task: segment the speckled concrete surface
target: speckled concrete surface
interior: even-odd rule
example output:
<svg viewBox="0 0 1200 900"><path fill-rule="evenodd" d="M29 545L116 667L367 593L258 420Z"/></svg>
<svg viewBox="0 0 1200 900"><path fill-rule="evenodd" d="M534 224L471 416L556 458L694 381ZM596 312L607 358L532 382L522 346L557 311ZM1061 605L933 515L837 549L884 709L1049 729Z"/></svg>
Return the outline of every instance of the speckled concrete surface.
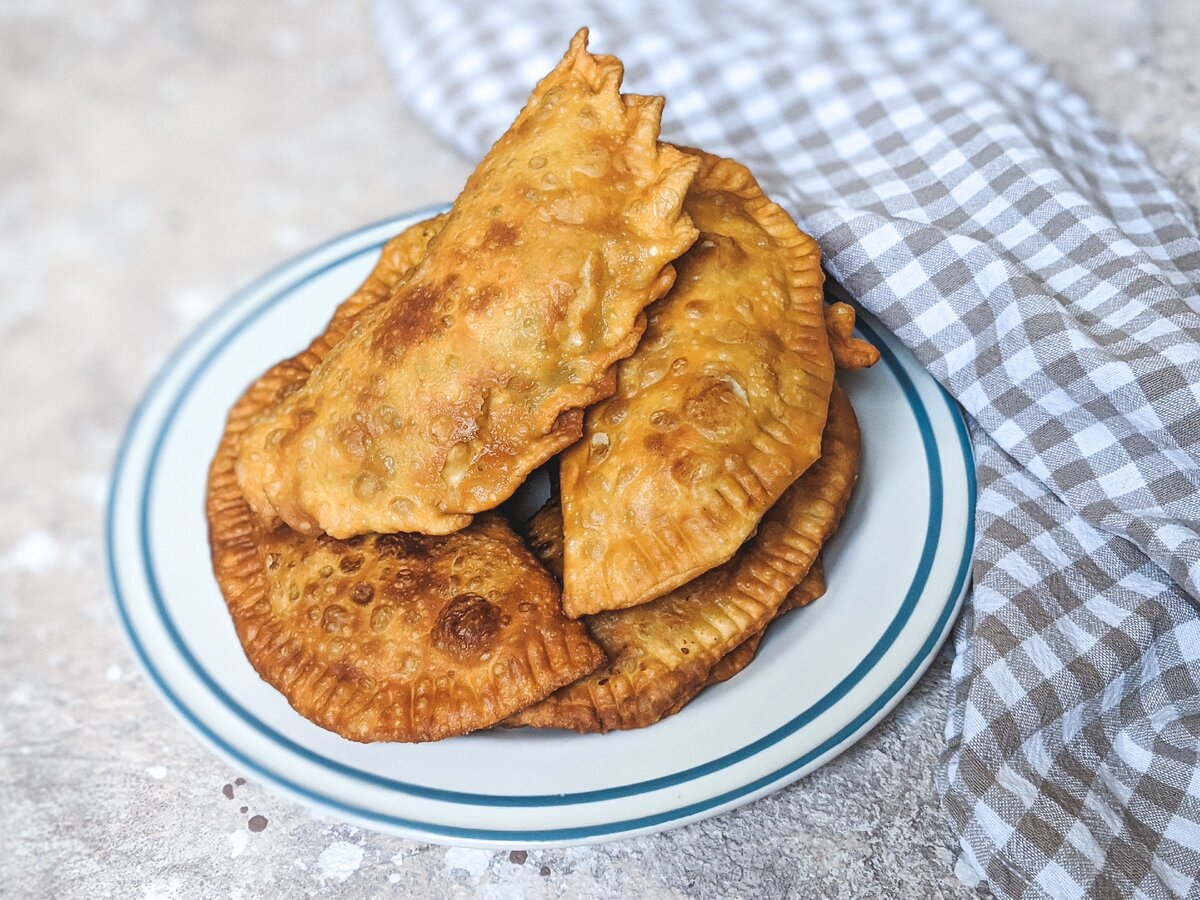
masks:
<svg viewBox="0 0 1200 900"><path fill-rule="evenodd" d="M954 877L955 845L932 790L947 691L946 662L941 659L897 711L855 749L794 787L724 817L663 835L589 849L503 854L417 845L323 820L251 783L209 755L159 703L125 651L106 593L99 522L107 472L121 430L150 376L177 342L232 290L295 250L367 221L454 196L469 167L440 147L395 102L366 11L348 4L231 2L66 4L45 0L7 0L0 8L0 328L5 350L0 363L0 566L0 894L19 897L502 896L691 896L978 897ZM1191 1L1094 3L985 0L1014 33L1137 138L1193 203L1200 201L1200 106L1193 66L1200 29Z"/></svg>

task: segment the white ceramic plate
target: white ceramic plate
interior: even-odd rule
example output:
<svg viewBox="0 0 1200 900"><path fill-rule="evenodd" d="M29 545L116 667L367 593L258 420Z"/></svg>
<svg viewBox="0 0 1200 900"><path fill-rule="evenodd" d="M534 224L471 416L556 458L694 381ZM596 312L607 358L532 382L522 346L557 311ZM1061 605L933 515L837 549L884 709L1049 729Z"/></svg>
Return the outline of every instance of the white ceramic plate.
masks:
<svg viewBox="0 0 1200 900"><path fill-rule="evenodd" d="M436 210L424 210L361 229L304 254L252 284L209 319L170 360L135 413L116 462L107 522L109 564L114 597L134 652L168 705L221 757L289 796L364 826L433 842L490 847L533 847L602 841L670 828L739 806L800 778L858 740L904 696L937 652L951 626L969 579L975 472L963 420L954 404L897 341L868 318L862 332L884 352L880 366L842 378L861 420L864 451L859 485L841 529L825 552L829 589L823 598L772 626L754 663L735 679L706 691L680 713L644 730L590 736L527 730L480 733L427 745L355 745L299 717L249 666L210 570L203 502L206 472L229 408L245 386L271 364L303 347L371 267L384 240ZM544 498L545 483L524 488L530 507Z"/></svg>

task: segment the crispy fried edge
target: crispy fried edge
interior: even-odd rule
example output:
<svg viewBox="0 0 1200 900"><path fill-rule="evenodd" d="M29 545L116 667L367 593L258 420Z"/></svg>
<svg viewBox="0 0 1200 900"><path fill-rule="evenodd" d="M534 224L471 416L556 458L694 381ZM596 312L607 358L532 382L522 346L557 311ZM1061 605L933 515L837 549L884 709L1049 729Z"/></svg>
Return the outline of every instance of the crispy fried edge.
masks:
<svg viewBox="0 0 1200 900"><path fill-rule="evenodd" d="M854 336L853 331L856 321L856 314L853 307L843 302L835 302L826 305L824 315L831 348L838 371L852 371L873 366L880 360L880 351L870 343Z"/></svg>
<svg viewBox="0 0 1200 900"><path fill-rule="evenodd" d="M718 661L710 671L706 680L692 693L681 698L664 716L674 715L709 687L729 680L746 668L755 658L768 629L785 613L809 604L822 596L826 589L822 560L819 556L803 580L790 592L773 619L762 630L746 639Z"/></svg>

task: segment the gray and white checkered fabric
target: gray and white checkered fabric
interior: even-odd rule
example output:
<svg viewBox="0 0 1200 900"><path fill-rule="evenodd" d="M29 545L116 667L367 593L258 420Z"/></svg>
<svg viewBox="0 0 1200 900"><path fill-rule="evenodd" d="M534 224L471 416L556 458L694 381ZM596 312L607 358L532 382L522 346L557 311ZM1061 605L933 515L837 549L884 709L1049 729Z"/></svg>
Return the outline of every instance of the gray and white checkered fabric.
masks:
<svg viewBox="0 0 1200 900"><path fill-rule="evenodd" d="M667 96L664 136L739 159L821 244L829 271L904 341L972 416L980 483L974 593L956 633L955 687L941 777L946 807L961 833L961 865L1004 896L1160 897L1200 892L1200 619L1200 239L1191 212L1130 141L1106 125L965 0L844 0L838 3L717 2L702 6L629 2L457 4L448 0L378 0L382 37L407 100L445 138L476 159L507 126L537 78L552 68L578 25L591 25L593 47L622 56L628 89Z"/></svg>

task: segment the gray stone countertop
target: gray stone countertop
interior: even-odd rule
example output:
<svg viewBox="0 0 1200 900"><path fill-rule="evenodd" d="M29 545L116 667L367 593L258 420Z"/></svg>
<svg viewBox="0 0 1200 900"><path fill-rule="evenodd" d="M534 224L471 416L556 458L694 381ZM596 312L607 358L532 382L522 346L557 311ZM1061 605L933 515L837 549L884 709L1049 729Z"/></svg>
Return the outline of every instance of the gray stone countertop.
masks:
<svg viewBox="0 0 1200 900"><path fill-rule="evenodd" d="M470 169L407 114L390 84L367 11L354 4L294 2L171 4L135 0L71 4L47 0L7 0L0 13L0 458L0 892L7 896L235 898L324 896L693 896L978 897L955 877L956 840L940 810L933 785L949 685L945 653L894 713L853 749L798 784L725 816L664 834L596 847L511 854L423 845L324 820L256 785L208 753L158 701L126 650L107 594L100 523L108 472L121 431L142 391L172 348L232 291L278 261L335 233L455 195ZM984 0L1012 33L1137 139L1194 206L1200 201L1200 100L1194 66L1200 28L1193 1Z"/></svg>

